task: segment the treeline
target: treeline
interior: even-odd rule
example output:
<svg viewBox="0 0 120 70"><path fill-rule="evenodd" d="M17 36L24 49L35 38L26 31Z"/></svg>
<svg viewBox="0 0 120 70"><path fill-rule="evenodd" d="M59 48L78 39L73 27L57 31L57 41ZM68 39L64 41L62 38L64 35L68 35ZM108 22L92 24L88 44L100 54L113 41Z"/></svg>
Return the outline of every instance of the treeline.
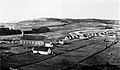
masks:
<svg viewBox="0 0 120 70"><path fill-rule="evenodd" d="M0 28L0 36L7 35L13 35L18 34L22 34L21 30L17 30L6 28ZM35 33L33 34L42 33L50 32L50 29L46 27L42 27L35 29L34 27L32 30L28 31L24 31L24 34L30 34Z"/></svg>
<svg viewBox="0 0 120 70"><path fill-rule="evenodd" d="M21 30L17 30L6 28L0 28L0 35L10 35L21 34L22 33Z"/></svg>
<svg viewBox="0 0 120 70"><path fill-rule="evenodd" d="M28 34L35 33L33 34L42 33L50 32L50 29L46 27L42 27L35 29L34 27L32 30L28 31L24 31L24 34Z"/></svg>
<svg viewBox="0 0 120 70"><path fill-rule="evenodd" d="M110 26L99 25L96 27L103 27L103 29L114 29L114 28Z"/></svg>

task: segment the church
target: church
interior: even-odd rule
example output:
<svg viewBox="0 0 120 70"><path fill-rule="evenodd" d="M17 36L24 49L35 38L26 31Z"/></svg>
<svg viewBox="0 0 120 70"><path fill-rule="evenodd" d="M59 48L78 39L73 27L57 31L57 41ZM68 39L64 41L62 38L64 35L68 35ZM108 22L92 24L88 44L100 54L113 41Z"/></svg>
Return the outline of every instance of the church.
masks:
<svg viewBox="0 0 120 70"><path fill-rule="evenodd" d="M47 40L47 37L46 36L42 36L32 35L23 35L20 39L20 44L35 45L38 46L44 45L45 40Z"/></svg>

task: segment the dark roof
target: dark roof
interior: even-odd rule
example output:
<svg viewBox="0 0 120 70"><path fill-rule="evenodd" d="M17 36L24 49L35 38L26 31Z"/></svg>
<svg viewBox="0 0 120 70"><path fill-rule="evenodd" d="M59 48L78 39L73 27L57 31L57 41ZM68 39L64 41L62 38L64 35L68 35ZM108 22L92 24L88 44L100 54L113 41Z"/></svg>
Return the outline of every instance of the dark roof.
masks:
<svg viewBox="0 0 120 70"><path fill-rule="evenodd" d="M66 37L70 38L73 36L69 35Z"/></svg>
<svg viewBox="0 0 120 70"><path fill-rule="evenodd" d="M43 40L41 41L47 40L47 37L45 36L41 36L29 35L25 35L21 37L21 40Z"/></svg>
<svg viewBox="0 0 120 70"><path fill-rule="evenodd" d="M65 39L65 36L61 37L57 38L60 40Z"/></svg>
<svg viewBox="0 0 120 70"><path fill-rule="evenodd" d="M47 47L41 46L37 46L36 48L35 46L33 50L40 51L48 51L49 48Z"/></svg>
<svg viewBox="0 0 120 70"><path fill-rule="evenodd" d="M13 41L13 39L3 39L3 41Z"/></svg>

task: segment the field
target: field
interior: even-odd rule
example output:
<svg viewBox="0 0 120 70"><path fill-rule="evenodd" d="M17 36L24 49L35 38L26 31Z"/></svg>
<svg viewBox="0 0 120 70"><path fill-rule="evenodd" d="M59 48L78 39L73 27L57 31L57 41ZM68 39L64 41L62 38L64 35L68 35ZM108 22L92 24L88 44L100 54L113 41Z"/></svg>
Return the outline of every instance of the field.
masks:
<svg viewBox="0 0 120 70"><path fill-rule="evenodd" d="M93 55L98 52L105 49L105 46L108 45L108 46L112 43L105 43L102 41L95 44L92 44L81 48L75 47L78 48L73 51L74 48L72 47L68 47L70 48L66 50L71 51L64 54L57 56L54 57L40 62L38 62L34 64L28 65L24 67L20 67L20 69L31 70L29 69L33 70L31 69L38 70L36 69L47 70L54 70L58 69L56 70L66 69L64 70L68 69L69 70L69 65L71 70L71 66L73 66L77 64L75 63L83 62L85 60L91 61L95 60L93 59L94 57L91 55ZM93 60L89 60L89 58L93 58L92 59ZM119 62L115 63L119 65ZM95 57L97 58L99 59L99 57ZM118 55L115 56L118 57ZM84 62L83 65L85 64ZM75 46L77 46L76 44ZM101 45L102 44L104 45Z"/></svg>
<svg viewBox="0 0 120 70"><path fill-rule="evenodd" d="M79 67L80 67L80 65L89 65L93 64L97 65L95 64L100 63L106 64L108 58L109 60L110 56L109 56L107 55L113 53L113 55L111 55L111 57L115 56L115 57L110 59L109 61L111 62L110 64L112 64L116 62L117 65L119 65L119 57L120 51L117 49L120 49L118 46L119 46L119 43L115 44L114 46L107 49L106 50L106 45L109 46L113 43L109 42L106 42L102 41L106 38L96 37L98 38L94 38L89 40L84 40L82 41L78 40L69 45L63 45L62 48L57 47L54 49L52 50L57 54L55 55L47 55L49 56L44 55L34 54L30 51L16 54L11 55L5 59L2 63L3 67L5 65L6 67L6 65L8 66L17 68L21 70L33 70L31 69L38 70L38 69L45 70L54 70L59 69L57 70L64 69L69 69L69 66L74 66L72 67L74 68L76 64L76 62ZM96 55L95 53L99 52L100 50L101 52L101 53ZM116 60L117 58L117 61L115 61L113 60ZM112 62L110 61L114 61L115 62ZM79 66L78 63L80 64ZM102 63L101 61L102 59Z"/></svg>
<svg viewBox="0 0 120 70"><path fill-rule="evenodd" d="M109 68L108 70L114 69L119 70L120 68L120 40L119 38L118 42L105 42L106 36L95 36L97 37L93 37L86 40L82 40L78 39L72 40L67 44L63 45L60 46L62 47L55 47L51 50L55 53L52 55L47 55L33 54L31 48L33 47L32 45L18 44L12 44L0 43L0 48L5 47L2 49L0 49L0 63L1 61L0 67L2 67L2 69L9 69L10 67L13 68L20 70L102 70L108 68ZM111 22L115 24L106 24L103 22L99 22L96 20L79 20L63 19L60 20L51 18L51 19L37 21L35 20L33 21L31 20L19 22L16 26L17 28L15 29L19 29L23 28L23 30L44 26L45 26L49 27L52 31L53 32L43 33L43 34L48 37L57 38L66 36L69 32L73 32L79 30L90 30L94 32L96 30L100 30L104 31L107 29L101 29L98 27L99 25L110 26L117 28L113 30L118 30L119 26L117 23ZM14 38L15 37L7 36L10 38ZM8 38L6 37L0 37L3 38ZM25 26L26 25L25 29L23 26ZM31 28L26 28L29 27ZM5 49L7 48L8 50ZM38 33L37 35L39 35ZM32 26L34 27L31 27Z"/></svg>

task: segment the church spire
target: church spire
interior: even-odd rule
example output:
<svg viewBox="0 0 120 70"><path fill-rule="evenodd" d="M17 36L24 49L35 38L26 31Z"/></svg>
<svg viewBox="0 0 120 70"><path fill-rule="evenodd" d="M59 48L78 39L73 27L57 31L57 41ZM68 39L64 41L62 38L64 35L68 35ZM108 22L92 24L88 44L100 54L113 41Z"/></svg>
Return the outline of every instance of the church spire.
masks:
<svg viewBox="0 0 120 70"><path fill-rule="evenodd" d="M23 30L20 31L22 32L21 36L24 36L24 34Z"/></svg>

